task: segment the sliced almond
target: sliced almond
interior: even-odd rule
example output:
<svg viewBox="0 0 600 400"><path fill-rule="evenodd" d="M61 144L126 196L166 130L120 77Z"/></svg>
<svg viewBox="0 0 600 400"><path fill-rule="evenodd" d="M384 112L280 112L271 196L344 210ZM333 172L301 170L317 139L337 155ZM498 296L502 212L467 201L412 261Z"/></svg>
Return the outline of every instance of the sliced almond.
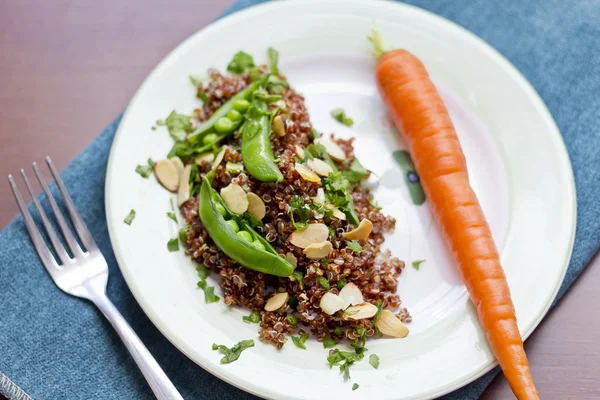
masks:
<svg viewBox="0 0 600 400"><path fill-rule="evenodd" d="M154 164L154 172L157 179L161 184L164 187L168 190L174 192L178 190L179 184L179 175L177 170L173 162L167 159L163 159L158 161Z"/></svg>
<svg viewBox="0 0 600 400"><path fill-rule="evenodd" d="M319 182L321 181L320 177L316 174L309 168L305 165L297 163L295 163L295 169L300 175L304 180L311 182Z"/></svg>
<svg viewBox="0 0 600 400"><path fill-rule="evenodd" d="M195 158L195 163L200 166L201 165L205 163L210 164L208 163L212 163L215 159L214 153L212 152L207 152L199 154Z"/></svg>
<svg viewBox="0 0 600 400"><path fill-rule="evenodd" d="M179 184L179 188L178 192L177 201L178 206L182 205L189 199L190 195L190 186L189 181L191 173L191 165L186 165L180 177Z"/></svg>
<svg viewBox="0 0 600 400"><path fill-rule="evenodd" d="M383 310L377 319L375 324L381 333L385 335L399 338L403 338L407 336L409 332L408 328L389 310Z"/></svg>
<svg viewBox="0 0 600 400"><path fill-rule="evenodd" d="M232 183L227 186L221 189L220 194L228 208L234 213L239 214L244 213L248 208L249 204L247 196L245 192L242 187L236 184Z"/></svg>
<svg viewBox="0 0 600 400"><path fill-rule="evenodd" d="M285 254L284 258L295 268L296 268L297 264L297 259L295 255L293 253L289 252ZM290 279L294 278L293 277L293 275L290 275ZM295 278L293 279L294 281L295 279Z"/></svg>
<svg viewBox="0 0 600 400"><path fill-rule="evenodd" d="M223 146L217 155L216 155L214 160L211 166L211 170L214 171L215 171L222 161L224 157L226 149L225 145L224 148Z"/></svg>
<svg viewBox="0 0 600 400"><path fill-rule="evenodd" d="M262 199L257 195L251 192L247 193L248 207L248 212L252 215L259 220L263 219L266 213L266 207Z"/></svg>
<svg viewBox="0 0 600 400"><path fill-rule="evenodd" d="M338 296L345 301L345 308L351 305L358 305L364 303L364 298L362 293L358 287L353 283L349 282L341 290Z"/></svg>
<svg viewBox="0 0 600 400"><path fill-rule="evenodd" d="M344 238L351 240L364 240L369 236L373 229L373 225L371 221L367 219L363 219L360 223L358 227L348 232L343 233Z"/></svg>
<svg viewBox="0 0 600 400"><path fill-rule="evenodd" d="M323 188L318 188L317 191L317 195L314 197L312 199L314 203L322 205L325 203L325 196Z"/></svg>
<svg viewBox="0 0 600 400"><path fill-rule="evenodd" d="M333 208L333 217L334 217L340 220L346 220L346 215L341 211L337 208Z"/></svg>
<svg viewBox="0 0 600 400"><path fill-rule="evenodd" d="M282 292L284 293L278 293L270 297L268 301L266 303L264 309L267 311L275 311L283 307L287 302L289 298L289 296L287 292Z"/></svg>
<svg viewBox="0 0 600 400"><path fill-rule="evenodd" d="M336 295L330 292L326 292L321 299L320 304L321 309L328 315L332 315L343 308L345 303L343 299Z"/></svg>
<svg viewBox="0 0 600 400"><path fill-rule="evenodd" d="M282 115L278 115L273 119L272 126L273 130L277 136L282 137L286 135L285 119Z"/></svg>
<svg viewBox="0 0 600 400"><path fill-rule="evenodd" d="M305 152L303 148L299 145L295 145L295 152L298 157L302 159L305 157Z"/></svg>
<svg viewBox="0 0 600 400"><path fill-rule="evenodd" d="M342 148L336 143L328 139L319 139L314 141L324 146L328 154L333 158L339 161L344 161L346 158L346 154Z"/></svg>
<svg viewBox="0 0 600 400"><path fill-rule="evenodd" d="M377 307L370 303L365 302L361 304L353 306L348 307L344 312L344 319L358 320L373 317L377 312Z"/></svg>
<svg viewBox="0 0 600 400"><path fill-rule="evenodd" d="M319 243L314 243L306 247L303 252L309 259L316 260L322 259L326 257L330 254L333 249L332 243L328 241L324 241Z"/></svg>
<svg viewBox="0 0 600 400"><path fill-rule="evenodd" d="M318 243L326 241L329 235L329 231L326 225L321 223L308 224L308 225L305 229L301 230L297 230L290 235L290 241L294 246L305 249L312 244Z"/></svg>
<svg viewBox="0 0 600 400"><path fill-rule="evenodd" d="M306 165L313 171L317 174L325 177L329 175L331 173L333 173L333 169L327 163L322 160L315 158L311 160L307 160L307 161Z"/></svg>
<svg viewBox="0 0 600 400"><path fill-rule="evenodd" d="M183 172L184 168L184 165L182 161L179 157L176 156L168 159L172 162L176 169L178 174L178 177L180 177Z"/></svg>

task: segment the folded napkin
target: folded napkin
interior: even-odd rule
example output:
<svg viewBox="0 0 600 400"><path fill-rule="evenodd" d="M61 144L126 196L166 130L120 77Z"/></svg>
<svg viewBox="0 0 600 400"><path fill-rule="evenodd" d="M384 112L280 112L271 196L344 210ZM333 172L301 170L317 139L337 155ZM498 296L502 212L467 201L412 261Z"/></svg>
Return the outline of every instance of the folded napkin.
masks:
<svg viewBox="0 0 600 400"><path fill-rule="evenodd" d="M600 175L600 89L598 40L599 36L600 4L595 0L544 0L489 2L485 0L456 0L450 3L431 0L413 0L407 2L434 12L458 23L481 37L507 57L536 88L554 116L568 148L576 178L578 215L575 247L567 275L559 293L560 298L600 246ZM30 243L22 217L17 217L0 234L0 388L0 392L10 399L118 399L147 399L153 396L144 379L119 339L103 316L89 303L75 299L61 292L47 275ZM186 399L250 399L254 397L219 380L189 360L164 338L143 313L122 278L110 246L104 207L104 183L108 154L120 117L118 117L92 144L67 167L62 176L76 204L110 266L108 295L130 323ZM447 396L448 399L476 399L496 374L494 370L468 386ZM225 14L262 2L252 0L239 0Z"/></svg>

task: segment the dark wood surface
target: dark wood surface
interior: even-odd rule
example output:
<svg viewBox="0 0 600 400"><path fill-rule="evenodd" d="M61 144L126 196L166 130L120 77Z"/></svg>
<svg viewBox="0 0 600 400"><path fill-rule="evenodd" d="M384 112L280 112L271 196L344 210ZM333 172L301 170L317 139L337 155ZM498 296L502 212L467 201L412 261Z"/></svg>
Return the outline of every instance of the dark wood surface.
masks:
<svg viewBox="0 0 600 400"><path fill-rule="evenodd" d="M181 41L216 18L234 0L128 0L85 1L75 0L0 0L0 175L6 176L49 154L61 169L73 158L125 107L137 88L156 63ZM557 307L548 315L526 344L536 382L544 399L600 399L600 342L596 339L600 326L597 309L600 297L597 287L600 283L600 259L596 258ZM0 226L4 226L16 215L17 209L7 184L0 186ZM482 399L508 399L512 397L504 378L498 377L486 392Z"/></svg>

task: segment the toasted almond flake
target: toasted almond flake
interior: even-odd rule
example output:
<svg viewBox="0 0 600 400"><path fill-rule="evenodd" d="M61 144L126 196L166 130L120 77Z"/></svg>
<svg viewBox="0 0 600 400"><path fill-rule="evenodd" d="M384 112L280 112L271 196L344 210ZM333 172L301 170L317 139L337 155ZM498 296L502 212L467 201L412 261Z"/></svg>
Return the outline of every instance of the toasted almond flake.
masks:
<svg viewBox="0 0 600 400"><path fill-rule="evenodd" d="M285 119L282 115L278 115L273 119L272 126L273 130L276 134L277 136L282 137L286 135Z"/></svg>
<svg viewBox="0 0 600 400"><path fill-rule="evenodd" d="M216 156L211 166L211 170L214 171L215 171L222 161L224 157L226 149L226 146L223 146L222 148Z"/></svg>
<svg viewBox="0 0 600 400"><path fill-rule="evenodd" d="M330 156L336 160L340 161L344 161L346 158L346 154L342 148L336 143L330 140L326 139L319 139L314 141L324 146L327 152Z"/></svg>
<svg viewBox="0 0 600 400"><path fill-rule="evenodd" d="M333 217L334 217L340 220L346 220L346 215L341 211L337 208L334 207L333 210Z"/></svg>
<svg viewBox="0 0 600 400"><path fill-rule="evenodd" d="M320 182L321 180L319 176L315 174L312 170L305 165L297 163L295 163L295 169L304 180L311 182Z"/></svg>
<svg viewBox="0 0 600 400"><path fill-rule="evenodd" d="M289 296L287 292L282 292L284 293L278 293L270 297L268 301L266 303L264 309L267 311L275 311L283 307L287 302L289 298Z"/></svg>
<svg viewBox="0 0 600 400"><path fill-rule="evenodd" d="M383 310L377 319L375 324L382 334L389 336L400 338L403 338L407 336L409 332L408 328L389 310Z"/></svg>
<svg viewBox="0 0 600 400"><path fill-rule="evenodd" d="M285 254L284 258L295 268L297 267L297 259L295 255L293 253L289 252ZM291 279L294 277L293 281L296 278L292 275L290 275L290 279Z"/></svg>
<svg viewBox="0 0 600 400"><path fill-rule="evenodd" d="M200 154L195 157L195 163L200 166L204 163L212 163L215 159L214 153L212 152L206 152Z"/></svg>
<svg viewBox="0 0 600 400"><path fill-rule="evenodd" d="M157 179L161 184L164 187L168 190L174 192L178 190L179 184L179 175L177 171L176 167L173 162L167 159L163 159L158 161L154 165L154 172Z"/></svg>
<svg viewBox="0 0 600 400"><path fill-rule="evenodd" d="M332 243L328 241L324 241L319 243L314 243L306 247L303 252L309 259L316 260L322 259L326 257L330 254L333 249Z"/></svg>
<svg viewBox="0 0 600 400"><path fill-rule="evenodd" d="M249 204L247 196L242 187L236 184L232 183L227 186L221 189L220 194L228 208L234 213L239 214L244 213L248 208Z"/></svg>
<svg viewBox="0 0 600 400"><path fill-rule="evenodd" d="M363 303L364 299L363 295L358 287L354 283L350 282L345 285L341 290L338 296L345 301L345 308L352 305L358 305Z"/></svg>
<svg viewBox="0 0 600 400"><path fill-rule="evenodd" d="M364 240L369 236L373 229L373 225L371 221L367 219L364 219L360 222L358 227L348 232L343 233L344 238L351 240Z"/></svg>
<svg viewBox="0 0 600 400"><path fill-rule="evenodd" d="M322 297L320 303L320 307L326 314L331 315L335 314L335 313L343 308L345 303L343 299L336 295L330 292L326 292Z"/></svg>
<svg viewBox="0 0 600 400"><path fill-rule="evenodd" d="M357 320L373 317L377 312L377 307L370 303L365 302L361 304L353 306L348 307L344 312L344 319L348 319Z"/></svg>
<svg viewBox="0 0 600 400"><path fill-rule="evenodd" d="M321 204L321 205L325 203L325 198L324 189L322 188L318 188L317 190L317 194L316 196L312 198L313 202L317 204Z"/></svg>
<svg viewBox="0 0 600 400"><path fill-rule="evenodd" d="M326 225L321 223L313 223L308 225L305 229L301 230L297 230L293 232L290 236L290 241L294 246L305 249L312 244L326 241L329 235L329 231Z"/></svg>
<svg viewBox="0 0 600 400"><path fill-rule="evenodd" d="M177 201L178 206L182 205L189 199L190 195L190 186L189 181L191 173L191 165L186 165L180 177L179 184L179 188L178 192Z"/></svg>
<svg viewBox="0 0 600 400"><path fill-rule="evenodd" d="M315 158L311 160L307 160L306 165L313 171L317 174L321 176L327 176L334 171L332 169L327 163L322 160Z"/></svg>
<svg viewBox="0 0 600 400"><path fill-rule="evenodd" d="M298 157L302 159L305 157L305 152L303 148L299 145L295 145L295 152Z"/></svg>
<svg viewBox="0 0 600 400"><path fill-rule="evenodd" d="M248 212L252 215L259 220L263 219L266 213L266 207L263 201L259 196L254 193L250 192L251 193L247 193L248 207Z"/></svg>
<svg viewBox="0 0 600 400"><path fill-rule="evenodd" d="M179 178L183 172L184 168L184 164L183 163L179 157L176 156L168 159L172 162L176 169L178 174L178 180Z"/></svg>

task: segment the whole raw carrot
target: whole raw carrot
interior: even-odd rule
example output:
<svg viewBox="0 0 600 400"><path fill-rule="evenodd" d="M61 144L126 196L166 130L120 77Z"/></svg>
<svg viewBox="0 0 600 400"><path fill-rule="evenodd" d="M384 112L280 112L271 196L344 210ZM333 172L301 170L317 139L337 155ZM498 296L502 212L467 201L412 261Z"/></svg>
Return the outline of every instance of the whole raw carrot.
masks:
<svg viewBox="0 0 600 400"><path fill-rule="evenodd" d="M482 328L511 388L518 399L539 399L530 371L517 323L508 285L490 229L476 196L470 185L465 158L454 127L445 105L420 60L406 50L383 51L379 34L375 32L371 38L376 48L376 79L381 96L397 128L406 141L436 222L441 230L458 266L464 283L476 308Z"/></svg>

